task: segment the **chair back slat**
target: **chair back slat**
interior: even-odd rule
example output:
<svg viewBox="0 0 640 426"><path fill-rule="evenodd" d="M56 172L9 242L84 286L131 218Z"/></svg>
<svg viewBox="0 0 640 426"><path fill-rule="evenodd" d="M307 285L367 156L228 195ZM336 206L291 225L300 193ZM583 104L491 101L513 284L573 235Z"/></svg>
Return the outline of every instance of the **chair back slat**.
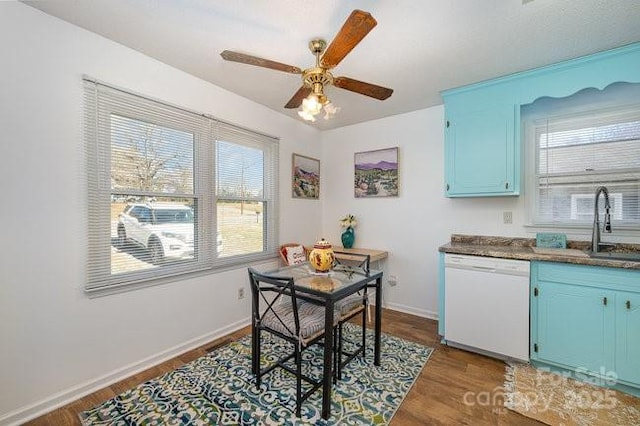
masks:
<svg viewBox="0 0 640 426"><path fill-rule="evenodd" d="M341 267L358 272L362 273L366 276L369 276L370 272L370 260L371 256L368 254L364 254L345 252L338 251L334 250L334 261L333 268ZM342 261L339 259L339 255L345 255Z"/></svg>
<svg viewBox="0 0 640 426"><path fill-rule="evenodd" d="M252 371L256 376L256 388L261 390L261 377L279 366L296 377L295 391L296 395L296 416L301 417L301 404L318 389L323 386L325 379L312 377L304 373L302 369L303 361L308 362L302 356L302 351L314 344L318 343L325 335L326 329L325 324L326 312L324 307L302 300L298 301L293 278L265 274L248 267L252 296ZM280 349L275 361L269 360L268 365L262 367L261 346L261 332L266 332L283 339L294 345L292 350ZM311 389L303 389L302 385L303 381L310 385ZM323 370L323 375L329 375L333 372ZM296 367L290 365L292 359ZM261 302L265 303L261 310Z"/></svg>
<svg viewBox="0 0 640 426"><path fill-rule="evenodd" d="M248 268L252 294L252 314L255 326L260 326L264 315L272 314L285 329L294 336L300 335L300 325L298 309L298 302L294 285L294 281L292 277L279 277L267 275L261 273L252 268ZM275 308L280 303L285 303L289 302L289 296L294 319L294 330L291 330L290 326L279 314ZM260 310L260 300L265 302L265 306L264 310Z"/></svg>

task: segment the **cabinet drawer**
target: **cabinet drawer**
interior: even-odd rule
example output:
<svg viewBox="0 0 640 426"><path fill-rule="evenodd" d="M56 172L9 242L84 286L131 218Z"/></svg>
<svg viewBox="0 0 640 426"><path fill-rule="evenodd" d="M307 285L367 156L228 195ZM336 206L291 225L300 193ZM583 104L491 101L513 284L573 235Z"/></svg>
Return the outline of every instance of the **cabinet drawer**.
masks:
<svg viewBox="0 0 640 426"><path fill-rule="evenodd" d="M619 268L569 264L552 262L533 261L531 270L532 276L532 280L571 284L578 284L582 286L589 286L620 290L633 291L640 292L640 270L636 270Z"/></svg>

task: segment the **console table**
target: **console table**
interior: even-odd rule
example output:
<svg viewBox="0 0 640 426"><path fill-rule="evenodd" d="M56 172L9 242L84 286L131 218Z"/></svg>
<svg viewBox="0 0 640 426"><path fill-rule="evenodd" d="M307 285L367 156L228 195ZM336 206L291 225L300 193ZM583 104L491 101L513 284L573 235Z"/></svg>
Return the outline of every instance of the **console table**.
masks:
<svg viewBox="0 0 640 426"><path fill-rule="evenodd" d="M349 260L348 255L344 255L343 253L351 253L361 255L370 255L370 262L375 262L386 259L388 256L388 252L386 251L370 249L358 248L348 248L336 247L335 250L342 253L336 253L336 257L340 259L344 259Z"/></svg>

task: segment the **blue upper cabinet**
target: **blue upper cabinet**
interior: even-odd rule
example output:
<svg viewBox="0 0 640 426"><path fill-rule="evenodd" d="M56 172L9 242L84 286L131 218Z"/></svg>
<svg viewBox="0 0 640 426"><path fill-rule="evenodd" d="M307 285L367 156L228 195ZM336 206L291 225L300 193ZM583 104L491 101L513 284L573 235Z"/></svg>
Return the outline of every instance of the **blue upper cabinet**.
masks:
<svg viewBox="0 0 640 426"><path fill-rule="evenodd" d="M586 88L603 89L609 85L618 82L640 83L640 42L628 46L545 67L442 92L445 108L445 194L449 197L511 196L520 195L521 157L520 107L532 102L541 97L566 97Z"/></svg>
<svg viewBox="0 0 640 426"><path fill-rule="evenodd" d="M446 192L449 197L471 196L519 195L519 152L515 136L517 114L514 103L507 101L500 103L486 103L482 101L485 96L492 98L493 89L462 94L449 98L445 124Z"/></svg>
<svg viewBox="0 0 640 426"><path fill-rule="evenodd" d="M585 88L595 88L601 90L614 83L619 82L636 83L640 82L640 42L623 47L610 50L553 65L505 77L504 80L513 79L520 80L519 103L523 105L530 103L543 96L558 98L569 96Z"/></svg>

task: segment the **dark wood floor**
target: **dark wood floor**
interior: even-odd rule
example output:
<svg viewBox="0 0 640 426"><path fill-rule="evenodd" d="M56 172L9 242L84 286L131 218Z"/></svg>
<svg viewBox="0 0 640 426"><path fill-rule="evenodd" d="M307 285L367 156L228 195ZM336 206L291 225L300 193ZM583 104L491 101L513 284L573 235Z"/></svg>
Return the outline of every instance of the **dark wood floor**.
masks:
<svg viewBox="0 0 640 426"><path fill-rule="evenodd" d="M423 371L391 421L393 426L406 425L539 425L543 424L502 408L502 386L504 379L504 362L442 345L437 334L437 322L419 317L385 309L383 316L383 332L436 348ZM78 413L139 384L176 368L205 354L207 349L217 344L224 344L228 341L236 339L250 332L248 327L215 342L210 343L94 393L26 424L56 426L79 425Z"/></svg>

